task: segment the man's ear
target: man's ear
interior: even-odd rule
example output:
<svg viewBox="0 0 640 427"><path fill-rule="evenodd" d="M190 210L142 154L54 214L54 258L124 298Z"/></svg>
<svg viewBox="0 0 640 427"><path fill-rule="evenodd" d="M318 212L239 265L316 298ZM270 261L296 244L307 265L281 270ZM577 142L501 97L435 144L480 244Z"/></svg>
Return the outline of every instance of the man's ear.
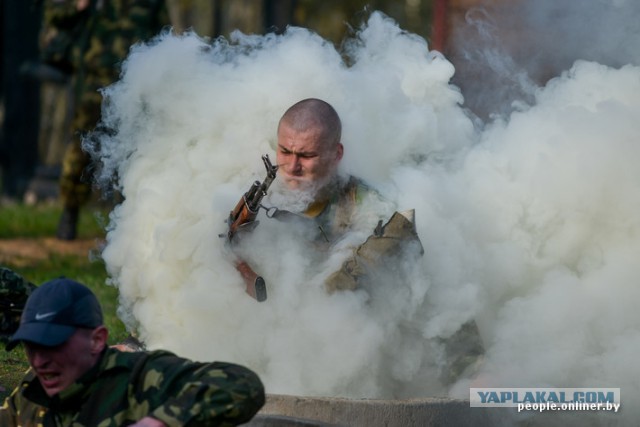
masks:
<svg viewBox="0 0 640 427"><path fill-rule="evenodd" d="M343 155L344 148L342 143L338 142L337 144L336 151L336 162L338 162L342 159Z"/></svg>
<svg viewBox="0 0 640 427"><path fill-rule="evenodd" d="M102 325L94 329L91 334L91 349L92 353L96 354L101 352L105 347L107 343L108 337L108 329Z"/></svg>

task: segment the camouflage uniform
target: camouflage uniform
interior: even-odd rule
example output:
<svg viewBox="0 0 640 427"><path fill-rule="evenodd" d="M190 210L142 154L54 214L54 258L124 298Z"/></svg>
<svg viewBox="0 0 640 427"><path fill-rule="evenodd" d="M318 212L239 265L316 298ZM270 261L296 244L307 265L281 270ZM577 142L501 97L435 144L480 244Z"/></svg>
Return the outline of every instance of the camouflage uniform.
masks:
<svg viewBox="0 0 640 427"><path fill-rule="evenodd" d="M221 362L206 363L192 362L165 351L143 352L123 352L109 347L97 365L74 384L53 397L46 396L33 372L29 371L21 383L6 400L0 411L0 425L4 427L19 426L43 426L114 427L129 425L147 416L155 418L170 426L227 426L245 423L263 406L265 399L263 386L257 375L242 366Z"/></svg>
<svg viewBox="0 0 640 427"><path fill-rule="evenodd" d="M392 268L400 256L412 254L416 259L424 253L413 222L396 211L384 226L381 218L371 236L361 245L354 250L353 255L344 262L341 269L332 274L325 282L327 291L354 290L364 284L367 278L382 270ZM305 218L312 220L313 224L319 231L315 244L323 252L329 251L332 245L353 228L354 215L365 198L370 197L380 198L379 194L357 178L351 177L342 185L335 185L335 190L325 202L313 204L304 214ZM286 215L279 214L275 216L287 219Z"/></svg>
<svg viewBox="0 0 640 427"><path fill-rule="evenodd" d="M25 303L28 297L35 288L35 285L31 283L19 275L8 268L0 267L0 341L4 341L15 332L19 325L20 317Z"/></svg>
<svg viewBox="0 0 640 427"><path fill-rule="evenodd" d="M311 204L304 213L295 213L285 210L277 209L268 215L280 221L302 223L308 227L318 230L313 239L316 246L322 251L326 251L353 227L353 218L359 204L369 195L377 195L372 189L360 180L351 176L347 181L334 183L329 186L334 189L325 200Z"/></svg>
<svg viewBox="0 0 640 427"><path fill-rule="evenodd" d="M371 285L371 281L397 281L402 279L398 265L402 262L417 262L424 252L422 245L416 230L412 210L404 213L394 212L384 225L381 219L366 241L354 249L352 254L343 262L342 266L325 280L325 287L330 294L337 291L354 290ZM350 230L353 217L360 203L365 197L374 193L370 188L360 181L352 177L347 184L334 193L318 215L314 217L314 223L322 231L321 235L325 242L326 249L343 235ZM484 347L476 324L473 320L464 324L451 337L441 340L446 357L446 365L440 377L444 384L451 384L467 370L476 367L484 354Z"/></svg>
<svg viewBox="0 0 640 427"><path fill-rule="evenodd" d="M81 143L82 136L96 127L101 114L102 97L99 90L116 81L120 72L119 65L128 53L131 45L139 41L146 40L158 34L164 26L169 24L168 14L164 0L91 0L88 8L81 11L76 10L76 0L45 0L45 26L57 30L49 50L45 51L46 61L73 74L74 104L74 115L71 125L72 140L68 146L64 156L59 186L61 199L65 208L74 212L74 226L69 239L75 238L75 224L77 220L77 211L89 198L91 191L91 182L85 175L91 158L82 150Z"/></svg>
<svg viewBox="0 0 640 427"><path fill-rule="evenodd" d="M335 242L351 229L353 224L353 217L358 207L367 196L378 197L380 196L362 181L354 177L350 177L345 185L338 185L326 205L318 215L314 217L314 221L322 234L321 239L330 244Z"/></svg>

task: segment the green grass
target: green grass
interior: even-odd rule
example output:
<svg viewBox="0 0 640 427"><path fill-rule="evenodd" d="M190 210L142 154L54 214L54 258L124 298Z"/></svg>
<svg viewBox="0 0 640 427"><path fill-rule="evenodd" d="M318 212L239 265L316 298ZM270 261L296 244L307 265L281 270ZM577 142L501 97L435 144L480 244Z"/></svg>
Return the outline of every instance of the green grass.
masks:
<svg viewBox="0 0 640 427"><path fill-rule="evenodd" d="M95 292L103 308L105 319L105 325L110 329L110 343L118 342L128 336L124 326L116 316L117 300L117 289L106 284L107 276L104 264L100 259L87 255L62 255L54 253L43 259L21 257L3 262L2 266L12 269L33 283L39 284L56 277L65 276L84 283ZM18 204L9 206L0 206L0 239L31 238L53 238L61 211L60 207L55 205L29 206ZM11 352L0 349L0 403L18 383L28 366L25 355L20 346ZM79 239L100 239L104 237L104 220L108 212L102 208L91 207L81 211Z"/></svg>
<svg viewBox="0 0 640 427"><path fill-rule="evenodd" d="M52 237L55 233L61 212L61 207L53 204L45 204L33 206L27 206L23 204L10 204L0 206L0 239L19 238ZM81 210L78 227L78 239L102 236L108 219L108 211L104 208L91 206L93 207Z"/></svg>

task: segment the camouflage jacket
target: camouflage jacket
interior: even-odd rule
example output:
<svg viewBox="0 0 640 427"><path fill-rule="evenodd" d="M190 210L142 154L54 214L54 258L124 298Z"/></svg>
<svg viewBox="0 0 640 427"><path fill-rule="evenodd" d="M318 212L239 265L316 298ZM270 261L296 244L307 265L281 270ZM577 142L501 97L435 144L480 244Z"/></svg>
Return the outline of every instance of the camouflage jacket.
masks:
<svg viewBox="0 0 640 427"><path fill-rule="evenodd" d="M354 217L363 199L369 196L378 197L377 193L360 180L354 177L349 177L346 181L335 183L329 186L332 190L330 194L320 202L312 203L305 212L295 213L280 209L276 209L270 216L280 221L302 223L308 228L317 230L317 234L312 237L319 249L329 250L331 245L335 243L354 227Z"/></svg>
<svg viewBox="0 0 640 427"><path fill-rule="evenodd" d="M323 252L330 252L334 244L356 227L371 233L364 243L353 249L353 254L346 259L340 269L331 274L325 281L325 286L328 292L357 289L372 277L379 276L382 271L395 271L400 259L423 256L423 249L414 224L413 211L403 214L395 212L388 218L388 212L362 213L364 199L371 197L381 202L378 207L384 206L388 211L391 204L373 189L355 177L350 177L341 185L334 185L332 193L322 202L313 204L302 214L295 214L285 211L278 211L272 216L279 220L292 221L309 221L319 230L314 242L316 248ZM362 222L356 226L356 222Z"/></svg>
<svg viewBox="0 0 640 427"><path fill-rule="evenodd" d="M338 239L353 227L353 217L356 211L357 207L365 197L371 195L375 192L364 183L355 177L350 177L346 185L339 187L339 191L335 192L324 208L315 218L315 222L321 232L326 240L332 242Z"/></svg>
<svg viewBox="0 0 640 427"><path fill-rule="evenodd" d="M75 0L45 0L43 24L50 34L42 51L43 60L68 72L75 72L81 81L96 78L106 85L118 78L120 62L128 55L131 45L140 41L145 41L160 33L162 28L170 24L167 8L164 0L90 0L89 5L85 10L77 11Z"/></svg>
<svg viewBox="0 0 640 427"><path fill-rule="evenodd" d="M263 404L265 399L263 385L256 374L244 367L224 362L202 363L187 360L165 351L141 352L122 352L108 347L97 365L74 384L50 399L44 392L37 378L29 371L21 383L6 400L0 411L0 425L4 427L19 426L30 427L42 426L113 427L130 425L148 415L162 421L168 426L230 426L248 422Z"/></svg>

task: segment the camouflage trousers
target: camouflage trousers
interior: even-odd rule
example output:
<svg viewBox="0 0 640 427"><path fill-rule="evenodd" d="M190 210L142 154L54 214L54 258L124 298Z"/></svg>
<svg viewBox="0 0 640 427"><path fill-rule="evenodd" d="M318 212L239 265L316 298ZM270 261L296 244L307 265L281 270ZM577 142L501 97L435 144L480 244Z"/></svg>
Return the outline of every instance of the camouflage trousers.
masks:
<svg viewBox="0 0 640 427"><path fill-rule="evenodd" d="M78 208L85 204L90 199L92 188L91 163L90 157L82 148L82 139L95 128L101 117L102 96L98 90L111 82L110 78L104 77L84 85L76 102L74 115L71 125L71 142L67 145L64 155L59 183L60 197L64 206L68 208Z"/></svg>

